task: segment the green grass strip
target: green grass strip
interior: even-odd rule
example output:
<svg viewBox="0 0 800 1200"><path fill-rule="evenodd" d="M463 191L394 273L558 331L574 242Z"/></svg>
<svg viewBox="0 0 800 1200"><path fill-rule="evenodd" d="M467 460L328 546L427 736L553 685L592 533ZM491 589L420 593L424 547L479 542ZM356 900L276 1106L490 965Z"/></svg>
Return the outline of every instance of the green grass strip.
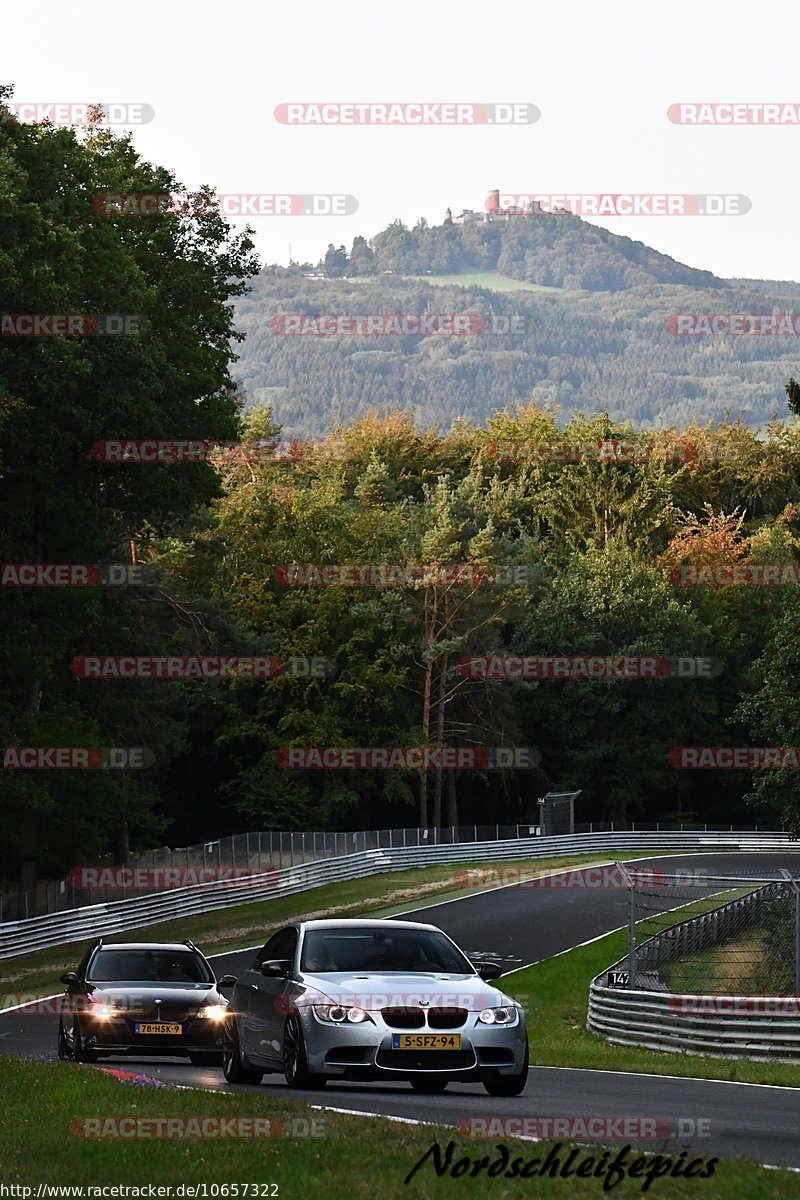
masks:
<svg viewBox="0 0 800 1200"><path fill-rule="evenodd" d="M206 1197L212 1197L211 1185L228 1185L215 1195L243 1200L242 1184L276 1184L278 1189L259 1191L259 1199L276 1194L279 1200L338 1200L342 1197L389 1200L492 1196L500 1200L524 1197L595 1199L604 1194L601 1178L519 1178L470 1177L470 1164L458 1178L449 1173L437 1177L429 1161L406 1186L404 1180L436 1140L444 1155L449 1141L455 1142L451 1164L463 1158L496 1160L498 1139L465 1138L452 1130L321 1112L272 1094L212 1092L124 1085L91 1068L62 1063L41 1064L0 1058L0 1182L35 1189L40 1184L83 1186L123 1185L134 1187L206 1184ZM315 1119L319 1136L228 1137L187 1140L129 1137L83 1138L84 1120L173 1118L261 1118L284 1122L284 1130L303 1131ZM657 1179L646 1195L677 1200L784 1200L797 1196L797 1176L737 1160L719 1160L713 1179ZM504 1141L512 1158L544 1160L553 1143ZM641 1196L642 1179L624 1179L611 1193L623 1197ZM574 1161L599 1160L602 1148L585 1146ZM680 1146L660 1151L679 1160ZM559 1155L562 1164L571 1148L563 1143ZM627 1160L638 1158L641 1151L633 1150ZM494 1100L495 1110L502 1111L502 1101Z"/></svg>

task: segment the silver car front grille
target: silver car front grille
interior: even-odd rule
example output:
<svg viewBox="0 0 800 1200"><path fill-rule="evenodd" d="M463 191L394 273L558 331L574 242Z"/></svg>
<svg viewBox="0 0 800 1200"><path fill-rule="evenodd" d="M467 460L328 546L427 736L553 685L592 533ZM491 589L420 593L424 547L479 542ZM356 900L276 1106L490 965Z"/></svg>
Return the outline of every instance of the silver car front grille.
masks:
<svg viewBox="0 0 800 1200"><path fill-rule="evenodd" d="M383 1008L381 1012L382 1017L387 1026L398 1029L420 1029L425 1027L425 1013L421 1008L412 1006L396 1006Z"/></svg>
<svg viewBox="0 0 800 1200"><path fill-rule="evenodd" d="M436 1007L428 1010L428 1024L431 1029L440 1030L449 1030L459 1028L466 1023L468 1016L468 1010L454 1007Z"/></svg>
<svg viewBox="0 0 800 1200"><path fill-rule="evenodd" d="M449 1030L460 1028L466 1023L469 1014L467 1009L452 1007L433 1007L429 1009L418 1006L396 1006L383 1008L380 1013L386 1025L395 1029L416 1029Z"/></svg>

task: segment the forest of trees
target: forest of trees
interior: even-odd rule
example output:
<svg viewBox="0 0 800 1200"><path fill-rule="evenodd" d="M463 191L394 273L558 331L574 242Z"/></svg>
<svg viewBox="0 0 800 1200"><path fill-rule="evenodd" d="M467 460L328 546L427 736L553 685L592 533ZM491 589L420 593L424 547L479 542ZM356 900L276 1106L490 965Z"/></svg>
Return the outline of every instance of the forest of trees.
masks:
<svg viewBox="0 0 800 1200"><path fill-rule="evenodd" d="M794 311L796 300L738 288L706 289L663 283L610 292L563 291L498 293L478 286L435 286L429 282L384 275L362 279L300 279L267 270L236 303L236 326L247 335L233 372L251 404L270 403L287 436L324 436L338 421L349 423L369 409L410 408L421 426L446 430L458 419L484 424L497 410L522 404L557 405L565 413L603 411L634 426L686 424L735 414L751 425L763 424L784 410L784 382L797 368L797 336L684 336L670 332L666 318L681 313L765 313ZM387 314L424 313L473 313L484 317L484 332L466 336L286 336L275 326L279 314Z"/></svg>
<svg viewBox="0 0 800 1200"><path fill-rule="evenodd" d="M450 222L431 226L422 218L412 229L398 219L367 243L363 235L355 238L349 255L344 246L330 246L320 265L331 276L366 276L384 273L412 275L464 273L476 270L495 270L511 278L543 286L594 291L615 291L655 283L717 289L726 285L710 272L688 267L648 246L593 225L570 213L541 213L488 222L470 221L461 225Z"/></svg>
<svg viewBox="0 0 800 1200"><path fill-rule="evenodd" d="M675 746L800 745L800 704L792 685L800 601L793 587L679 587L672 575L681 564L795 563L800 552L800 385L780 387L783 419L757 431L736 420L644 431L644 406L625 422L602 406L585 418L532 402L471 420L468 403L446 433L418 420L415 406L367 404L381 370L361 373L360 418L349 409L351 375L338 373L338 348L322 340L345 419L324 436L295 440L268 396L236 394L234 304L247 334L247 282L258 270L248 235L234 237L219 216L198 211L114 222L94 213L95 193L180 191L169 171L143 163L125 137L0 121L0 256L7 312L139 313L149 320L138 337L4 337L0 343L0 546L3 564L141 563L153 572L148 586L1 588L0 719L3 746L145 746L155 761L143 770L4 770L0 778L0 882L61 875L72 866L163 844L184 844L249 829L347 829L532 819L544 789L582 788L578 819L800 823L798 771L675 770L667 756ZM712 679L501 681L465 678L461 658L492 654L711 656L720 664ZM79 679L70 666L79 655L252 654L321 657L333 664L324 676L214 681ZM286 746L538 747L537 766L493 774L480 771L285 770L275 756ZM288 586L280 566L290 564L469 564L484 571L469 585L430 576L408 587ZM105 438L232 440L262 450L221 455L216 462L109 462L92 455L92 444ZM638 439L650 448L627 461L504 461L498 443ZM494 373L493 352L440 341L423 349L431 377L461 376L464 395L471 372ZM627 321L602 322L594 310L585 316L584 339L599 370L615 339L624 347ZM558 315L542 336L542 366L557 352ZM524 393L528 355L506 347L504 371L516 363ZM532 568L515 582L496 572L512 566Z"/></svg>

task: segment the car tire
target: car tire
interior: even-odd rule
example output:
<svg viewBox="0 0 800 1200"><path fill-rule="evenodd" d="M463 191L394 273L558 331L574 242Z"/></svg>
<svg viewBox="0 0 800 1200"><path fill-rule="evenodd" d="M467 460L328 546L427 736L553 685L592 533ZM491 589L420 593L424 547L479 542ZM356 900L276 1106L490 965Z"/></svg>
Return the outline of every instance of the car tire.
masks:
<svg viewBox="0 0 800 1200"><path fill-rule="evenodd" d="M91 1049L87 1048L81 1034L79 1021L77 1015L73 1021L72 1046L72 1057L75 1062L90 1063L96 1060L95 1052Z"/></svg>
<svg viewBox="0 0 800 1200"><path fill-rule="evenodd" d="M231 1020L230 1025L226 1024L223 1037L222 1065L225 1079L229 1082L237 1084L260 1084L264 1073L244 1066L241 1056L239 1042L235 1021Z"/></svg>
<svg viewBox="0 0 800 1200"><path fill-rule="evenodd" d="M304 1037L299 1020L296 1015L290 1015L285 1023L283 1046L284 1074L288 1086L293 1089L320 1088L327 1084L327 1076L314 1074L309 1071Z"/></svg>
<svg viewBox="0 0 800 1200"><path fill-rule="evenodd" d="M529 1069L529 1052L526 1044L522 1073L516 1075L498 1076L493 1079L484 1081L485 1089L489 1095L513 1097L521 1094L526 1085Z"/></svg>
<svg viewBox="0 0 800 1200"><path fill-rule="evenodd" d="M441 1078L433 1076L429 1077L422 1076L420 1077L411 1079L411 1085L414 1090L423 1094L434 1094L442 1092L446 1089L450 1080L446 1078Z"/></svg>
<svg viewBox="0 0 800 1200"><path fill-rule="evenodd" d="M72 1057L72 1048L62 1019L60 1019L58 1029L58 1058L61 1060L70 1060Z"/></svg>
<svg viewBox="0 0 800 1200"><path fill-rule="evenodd" d="M203 1052L198 1052L190 1053L189 1058L190 1063L195 1066L219 1066L223 1065L223 1051L211 1051Z"/></svg>

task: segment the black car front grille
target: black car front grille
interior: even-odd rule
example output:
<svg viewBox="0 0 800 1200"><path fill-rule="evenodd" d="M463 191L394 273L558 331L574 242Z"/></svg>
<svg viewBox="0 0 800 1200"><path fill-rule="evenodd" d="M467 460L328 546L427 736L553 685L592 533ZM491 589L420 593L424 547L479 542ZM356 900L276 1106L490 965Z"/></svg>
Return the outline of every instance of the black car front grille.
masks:
<svg viewBox="0 0 800 1200"><path fill-rule="evenodd" d="M440 1030L458 1028L465 1024L468 1016L468 1010L454 1007L437 1007L428 1010L428 1023L430 1028Z"/></svg>
<svg viewBox="0 0 800 1200"><path fill-rule="evenodd" d="M430 1070L449 1070L468 1069L474 1066L477 1061L473 1049L466 1049L450 1051L446 1050L411 1051L403 1050L381 1049L378 1053L376 1060L377 1066L410 1072Z"/></svg>
<svg viewBox="0 0 800 1200"><path fill-rule="evenodd" d="M163 1021L170 1025L184 1025L184 1021L191 1021L193 1017L197 1015L197 1008L187 1008L185 1004L139 1004L136 1009L128 1009L126 1015L129 1021Z"/></svg>
<svg viewBox="0 0 800 1200"><path fill-rule="evenodd" d="M389 1007L381 1009L381 1014L385 1023L391 1027L401 1029L418 1029L424 1027L425 1019L424 1011L417 1007Z"/></svg>

